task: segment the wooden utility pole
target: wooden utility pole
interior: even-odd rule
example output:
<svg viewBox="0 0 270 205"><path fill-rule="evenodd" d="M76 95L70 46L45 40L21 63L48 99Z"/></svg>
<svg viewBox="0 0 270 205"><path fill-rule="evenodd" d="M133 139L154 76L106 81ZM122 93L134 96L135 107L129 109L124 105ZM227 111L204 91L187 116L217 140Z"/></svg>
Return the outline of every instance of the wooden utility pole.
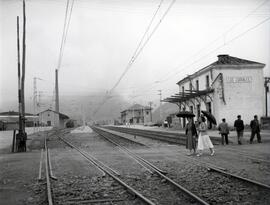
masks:
<svg viewBox="0 0 270 205"><path fill-rule="evenodd" d="M58 79L58 69L56 69L55 72L55 99L56 97L55 102L55 111L59 113L59 94Z"/></svg>
<svg viewBox="0 0 270 205"><path fill-rule="evenodd" d="M162 124L162 117L163 119L162 112L162 90L158 90L159 93L158 94L160 97L160 121Z"/></svg>
<svg viewBox="0 0 270 205"><path fill-rule="evenodd" d="M16 136L16 145L17 151L21 152L26 151L26 146L27 134L25 131L25 104L24 91L25 71L25 58L26 54L25 33L26 26L25 5L25 0L23 0L23 36L22 65L22 75L21 77L20 58L20 50L19 29L19 18L17 15L17 42L18 62L18 91L19 111L19 132Z"/></svg>
<svg viewBox="0 0 270 205"><path fill-rule="evenodd" d="M21 85L20 68L20 47L19 30L19 16L17 16L17 56L18 60L17 58L18 70L18 100L19 106L18 108L19 112L18 110L19 120L19 133L22 133L22 110L21 93Z"/></svg>
<svg viewBox="0 0 270 205"><path fill-rule="evenodd" d="M25 65L26 49L26 42L25 44L26 36L25 32L26 28L26 23L25 6L25 0L23 0L23 41L22 60L22 73L21 88L22 104L22 120L23 124L22 129L23 127L23 133L25 133L25 101L24 92L25 76Z"/></svg>

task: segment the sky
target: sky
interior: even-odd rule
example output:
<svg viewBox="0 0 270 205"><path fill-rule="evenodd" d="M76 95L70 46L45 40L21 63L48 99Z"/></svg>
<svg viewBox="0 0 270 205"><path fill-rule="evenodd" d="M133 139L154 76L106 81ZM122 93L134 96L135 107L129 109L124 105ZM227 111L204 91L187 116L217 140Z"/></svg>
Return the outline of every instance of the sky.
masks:
<svg viewBox="0 0 270 205"><path fill-rule="evenodd" d="M61 64L59 68L59 83L60 95L92 95L96 93L108 93L116 84L125 69L160 3L162 3L150 30L146 36L149 40L145 45L137 58L110 95L119 94L131 103L137 103L146 104L150 101L159 102L158 90L162 90L162 98L168 97L178 91L177 82L188 75L216 61L219 54L225 54L266 64L264 71L264 76L270 76L270 0L203 0L176 0L161 22L162 17L173 0L80 0L75 0L72 12ZM45 97L53 96L54 86L54 75L58 62L65 15L66 0L26 0L26 13L27 17L26 28L26 67L25 94L27 99L31 99L33 95L33 78L37 77L43 80L37 80L37 90ZM0 0L0 107L4 106L8 109L7 103L17 101L17 61L16 28L16 16L20 16L22 31L22 0ZM150 36L151 32L160 21L154 33Z"/></svg>

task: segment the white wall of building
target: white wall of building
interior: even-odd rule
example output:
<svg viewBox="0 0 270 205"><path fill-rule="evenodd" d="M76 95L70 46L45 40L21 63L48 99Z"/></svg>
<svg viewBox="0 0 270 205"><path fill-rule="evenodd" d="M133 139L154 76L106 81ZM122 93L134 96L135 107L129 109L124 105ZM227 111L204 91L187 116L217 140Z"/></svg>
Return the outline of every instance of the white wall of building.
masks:
<svg viewBox="0 0 270 205"><path fill-rule="evenodd" d="M48 125L49 120L51 122L51 126L56 127L60 126L59 125L59 114L55 112L48 110L45 111L40 113L39 114L39 122L45 125Z"/></svg>
<svg viewBox="0 0 270 205"><path fill-rule="evenodd" d="M125 113L125 117L122 117L122 123L130 122L131 119L133 119L133 123L138 124L147 123L151 121L150 109L143 109L139 110L135 109L136 110L126 110ZM136 120L139 119L139 122ZM143 117L143 121L142 119Z"/></svg>
<svg viewBox="0 0 270 205"><path fill-rule="evenodd" d="M236 121L237 115L241 115L243 120L245 124L249 124L252 119L254 115L258 115L259 118L264 115L265 110L264 105L264 98L263 73L263 69L256 67L249 66L245 68L245 67L238 66L239 69L234 68L226 66L221 66L220 69L214 69L215 75L221 73L223 74L224 90L224 94L226 105L218 95L219 95L216 91L217 87L215 87L214 106L214 114L219 122L220 122L222 118L226 118L226 121L232 126L235 119Z"/></svg>

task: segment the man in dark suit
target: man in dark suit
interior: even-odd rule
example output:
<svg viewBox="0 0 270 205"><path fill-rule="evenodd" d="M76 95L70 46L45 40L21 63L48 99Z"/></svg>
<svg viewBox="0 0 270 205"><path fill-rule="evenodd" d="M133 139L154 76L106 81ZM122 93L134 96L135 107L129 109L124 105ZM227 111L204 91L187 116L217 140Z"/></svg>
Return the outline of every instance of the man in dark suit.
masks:
<svg viewBox="0 0 270 205"><path fill-rule="evenodd" d="M237 120L235 120L234 125L235 128L237 133L238 143L240 146L242 143L242 141L244 129L244 123L242 119L241 121L241 115L238 115L237 118Z"/></svg>
<svg viewBox="0 0 270 205"><path fill-rule="evenodd" d="M261 143L260 129L260 125L258 120L257 115L255 115L253 120L250 123L251 131L250 144L254 143L253 142L253 141L255 134L257 135L257 139L258 143Z"/></svg>

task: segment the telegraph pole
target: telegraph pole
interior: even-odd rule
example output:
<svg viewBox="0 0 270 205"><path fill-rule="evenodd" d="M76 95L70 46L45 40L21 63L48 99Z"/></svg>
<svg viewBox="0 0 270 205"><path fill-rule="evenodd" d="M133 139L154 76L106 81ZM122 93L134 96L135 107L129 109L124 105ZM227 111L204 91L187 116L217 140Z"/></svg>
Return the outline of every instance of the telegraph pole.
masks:
<svg viewBox="0 0 270 205"><path fill-rule="evenodd" d="M34 87L33 94L33 112L34 116L36 116L37 108L36 110L37 102L37 87L36 82L37 78L35 77L34 76L33 83L33 89ZM36 132L36 120L34 117L34 132Z"/></svg>
<svg viewBox="0 0 270 205"><path fill-rule="evenodd" d="M25 33L26 27L26 23L25 6L25 0L23 0L23 42L22 59L22 75L21 86L22 108L22 113L23 131L24 135L25 133L25 101L24 92L25 74L25 66L26 48L26 42L25 44L26 36L26 31Z"/></svg>
<svg viewBox="0 0 270 205"><path fill-rule="evenodd" d="M58 69L56 69L55 72L55 111L58 112L59 112L59 94L58 79Z"/></svg>
<svg viewBox="0 0 270 205"><path fill-rule="evenodd" d="M161 109L162 103L162 90L158 90L159 93L158 94L160 97L160 120L162 123L162 107Z"/></svg>
<svg viewBox="0 0 270 205"><path fill-rule="evenodd" d="M22 110L21 93L21 79L20 74L21 76L20 71L20 47L19 30L19 16L17 16L17 56L18 60L17 58L18 70L18 99L19 107L18 108L19 112L18 110L19 120L19 133L22 133L23 132L22 123Z"/></svg>
<svg viewBox="0 0 270 205"><path fill-rule="evenodd" d="M36 77L34 77L33 80L33 113L35 116L35 118L38 112L39 112L38 105L38 99L37 84L37 80L43 80L43 79ZM36 117L34 120L34 132L36 132Z"/></svg>
<svg viewBox="0 0 270 205"><path fill-rule="evenodd" d="M17 15L17 42L18 62L18 92L19 112L19 132L16 136L16 151L23 152L27 151L26 150L26 146L27 134L25 131L25 101L24 92L25 72L25 67L26 47L26 42L25 44L26 36L26 25L25 4L25 0L23 0L23 31L22 60L22 77L21 75L20 54L20 50L19 29L19 18Z"/></svg>

